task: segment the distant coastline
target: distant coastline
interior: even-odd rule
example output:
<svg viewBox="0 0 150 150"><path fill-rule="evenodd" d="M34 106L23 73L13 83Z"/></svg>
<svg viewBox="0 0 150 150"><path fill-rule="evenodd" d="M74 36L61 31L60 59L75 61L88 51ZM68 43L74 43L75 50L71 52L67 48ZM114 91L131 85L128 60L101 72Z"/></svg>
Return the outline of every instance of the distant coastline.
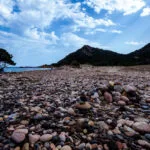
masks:
<svg viewBox="0 0 150 150"><path fill-rule="evenodd" d="M8 73L9 72L21 72L30 71L34 71L47 70L51 70L51 68L47 68L33 67L6 67L5 69L4 67L4 72Z"/></svg>

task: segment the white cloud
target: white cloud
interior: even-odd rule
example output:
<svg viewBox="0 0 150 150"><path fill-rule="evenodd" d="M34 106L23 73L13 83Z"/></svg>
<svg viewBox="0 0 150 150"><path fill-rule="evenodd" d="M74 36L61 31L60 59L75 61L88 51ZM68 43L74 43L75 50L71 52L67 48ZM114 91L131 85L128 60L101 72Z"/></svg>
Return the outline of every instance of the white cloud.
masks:
<svg viewBox="0 0 150 150"><path fill-rule="evenodd" d="M142 17L147 16L149 16L150 14L150 7L145 7L147 8L144 8L142 13L141 14Z"/></svg>
<svg viewBox="0 0 150 150"><path fill-rule="evenodd" d="M61 36L60 40L65 47L71 47L75 49L79 48L84 45L89 45L95 47L100 47L104 48L106 46L103 46L99 43L91 41L82 37L80 37L77 35L70 32L66 33L65 33Z"/></svg>
<svg viewBox="0 0 150 150"><path fill-rule="evenodd" d="M41 40L45 42L45 43L49 43L56 44L56 43L59 39L56 35L54 31L53 31L50 33L42 32L37 30L39 29L35 28L30 28L32 29L28 29L25 31L25 35L30 38L34 40Z"/></svg>
<svg viewBox="0 0 150 150"><path fill-rule="evenodd" d="M93 35L97 33L97 32L101 32L106 33L107 32L108 33L121 34L122 32L123 31L114 29L112 30L100 28L96 28L92 30L89 30L85 31L85 34L88 35Z"/></svg>
<svg viewBox="0 0 150 150"><path fill-rule="evenodd" d="M70 0L54 0L56 1L48 0L18 0L14 1L10 0L1 0L0 3L0 15L3 17L0 17L0 24L11 29L12 32L21 36L27 36L32 39L37 40L49 39L52 35L54 40L54 37L56 42L58 38L55 34L51 35L44 29L50 28L53 22L65 19L71 19L73 22L72 28L73 26L74 30L75 31L80 31L80 28L93 28L93 29L99 26L114 26L115 24L112 20L108 19L96 19L88 15L87 15L85 11L82 11L81 4L80 2L73 3L72 4ZM17 6L19 10L19 12L13 12L13 6Z"/></svg>
<svg viewBox="0 0 150 150"><path fill-rule="evenodd" d="M123 32L120 30L111 30L112 33L121 34Z"/></svg>
<svg viewBox="0 0 150 150"><path fill-rule="evenodd" d="M114 12L112 11L117 11L121 12L125 15L129 15L130 14L135 13L140 10L140 9L146 5L147 4L143 1L145 0L85 0L84 4L88 4L87 5L95 10L95 12L100 13L102 9L104 9L108 11L110 13Z"/></svg>
<svg viewBox="0 0 150 150"><path fill-rule="evenodd" d="M145 44L144 42L140 42L132 41L129 41L125 42L125 44L130 45L136 46L140 45Z"/></svg>
<svg viewBox="0 0 150 150"><path fill-rule="evenodd" d="M7 17L7 18L11 16L11 12L13 11L14 1L10 0L1 0L0 3L0 13L3 17Z"/></svg>

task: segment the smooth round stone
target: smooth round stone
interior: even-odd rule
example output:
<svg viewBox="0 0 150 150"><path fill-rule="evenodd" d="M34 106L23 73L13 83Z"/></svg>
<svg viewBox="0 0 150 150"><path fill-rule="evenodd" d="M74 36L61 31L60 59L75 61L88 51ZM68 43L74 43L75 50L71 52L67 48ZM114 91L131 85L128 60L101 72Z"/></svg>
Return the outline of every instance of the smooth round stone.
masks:
<svg viewBox="0 0 150 150"><path fill-rule="evenodd" d="M75 110L74 112L73 108L69 108L68 111L69 114L72 115L76 115Z"/></svg>
<svg viewBox="0 0 150 150"><path fill-rule="evenodd" d="M121 106L125 106L126 104L126 102L124 101L120 101L122 100L118 101L118 105Z"/></svg>
<svg viewBox="0 0 150 150"><path fill-rule="evenodd" d="M20 143L24 141L25 139L25 134L21 132L13 132L13 133L11 137L16 143Z"/></svg>
<svg viewBox="0 0 150 150"><path fill-rule="evenodd" d="M35 135L29 134L29 142L32 144L36 143L40 138L40 135L35 134L37 135Z"/></svg>
<svg viewBox="0 0 150 150"><path fill-rule="evenodd" d="M89 121L88 124L88 125L93 127L94 126L94 122L93 121Z"/></svg>
<svg viewBox="0 0 150 150"><path fill-rule="evenodd" d="M66 145L62 147L61 150L72 150L72 148L68 145Z"/></svg>
<svg viewBox="0 0 150 150"><path fill-rule="evenodd" d="M139 140L137 141L139 145L148 147L149 149L150 147L150 143L144 140Z"/></svg>
<svg viewBox="0 0 150 150"><path fill-rule="evenodd" d="M92 148L91 144L89 143L86 144L86 149L89 150L93 149Z"/></svg>
<svg viewBox="0 0 150 150"><path fill-rule="evenodd" d="M147 105L142 105L141 108L143 109L147 109L145 110L149 109L149 106Z"/></svg>
<svg viewBox="0 0 150 150"><path fill-rule="evenodd" d="M62 133L59 135L60 141L65 142L66 140L66 138L65 133Z"/></svg>
<svg viewBox="0 0 150 150"><path fill-rule="evenodd" d="M78 147L79 150L83 150L85 147L86 146L85 143L81 143Z"/></svg>
<svg viewBox="0 0 150 150"><path fill-rule="evenodd" d="M104 94L104 99L109 103L111 103L113 101L112 96L110 93L106 92Z"/></svg>
<svg viewBox="0 0 150 150"><path fill-rule="evenodd" d="M120 99L121 100L127 102L130 100L125 96L121 96Z"/></svg>
<svg viewBox="0 0 150 150"><path fill-rule="evenodd" d="M44 143L44 145L48 150L50 147L50 146L49 142L45 142L47 143Z"/></svg>
<svg viewBox="0 0 150 150"><path fill-rule="evenodd" d="M18 146L13 150L20 150L22 149Z"/></svg>
<svg viewBox="0 0 150 150"><path fill-rule="evenodd" d="M132 127L133 127L133 129L139 132L149 133L150 131L150 124L149 124L145 122L137 122L135 123L134 123Z"/></svg>
<svg viewBox="0 0 150 150"><path fill-rule="evenodd" d="M114 82L113 81L109 81L109 85L113 87L114 86Z"/></svg>
<svg viewBox="0 0 150 150"><path fill-rule="evenodd" d="M86 110L91 108L91 105L87 102L86 102L82 104L78 104L77 103L76 108L83 110Z"/></svg>
<svg viewBox="0 0 150 150"><path fill-rule="evenodd" d="M132 128L125 126L124 125L124 130L126 135L130 137L134 136L136 133Z"/></svg>
<svg viewBox="0 0 150 150"><path fill-rule="evenodd" d="M46 142L52 139L52 135L50 134L45 134L40 137L40 141L45 142Z"/></svg>
<svg viewBox="0 0 150 150"><path fill-rule="evenodd" d="M96 144L92 144L91 146L93 150L98 148L98 145Z"/></svg>
<svg viewBox="0 0 150 150"><path fill-rule="evenodd" d="M52 150L56 150L56 146L52 143L51 142L50 147Z"/></svg>
<svg viewBox="0 0 150 150"><path fill-rule="evenodd" d="M26 125L30 124L28 123L30 122L26 120L22 120L21 123L21 124Z"/></svg>
<svg viewBox="0 0 150 150"><path fill-rule="evenodd" d="M130 92L135 92L136 90L137 89L133 86L127 85L125 87L124 85L124 89L127 93Z"/></svg>
<svg viewBox="0 0 150 150"><path fill-rule="evenodd" d="M109 126L103 121L99 121L101 122L98 122L99 127L103 130L109 130Z"/></svg>

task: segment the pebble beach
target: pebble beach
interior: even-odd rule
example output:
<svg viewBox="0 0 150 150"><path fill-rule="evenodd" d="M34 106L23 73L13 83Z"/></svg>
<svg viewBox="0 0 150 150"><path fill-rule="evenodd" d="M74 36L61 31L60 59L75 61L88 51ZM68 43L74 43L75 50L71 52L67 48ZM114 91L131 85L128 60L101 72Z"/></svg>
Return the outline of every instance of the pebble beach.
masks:
<svg viewBox="0 0 150 150"><path fill-rule="evenodd" d="M146 66L126 67L103 67L81 66L81 68L62 67L50 70L24 72L20 73L8 73L0 74L0 150L149 150L150 148L150 65Z"/></svg>

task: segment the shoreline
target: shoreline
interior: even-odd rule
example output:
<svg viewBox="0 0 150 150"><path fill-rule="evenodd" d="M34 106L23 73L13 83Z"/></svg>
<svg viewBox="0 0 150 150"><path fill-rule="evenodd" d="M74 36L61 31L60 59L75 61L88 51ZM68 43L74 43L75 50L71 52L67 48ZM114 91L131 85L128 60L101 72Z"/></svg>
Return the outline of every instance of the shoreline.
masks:
<svg viewBox="0 0 150 150"><path fill-rule="evenodd" d="M0 149L29 150L29 148L34 150L43 148L44 150L53 149L69 150L92 149L104 150L123 149L150 149L150 79L150 65L142 67L144 66L120 67L103 67L83 66L79 69L75 68L71 68L67 66L50 70L12 73L0 74L0 124L2 128L0 130Z"/></svg>

